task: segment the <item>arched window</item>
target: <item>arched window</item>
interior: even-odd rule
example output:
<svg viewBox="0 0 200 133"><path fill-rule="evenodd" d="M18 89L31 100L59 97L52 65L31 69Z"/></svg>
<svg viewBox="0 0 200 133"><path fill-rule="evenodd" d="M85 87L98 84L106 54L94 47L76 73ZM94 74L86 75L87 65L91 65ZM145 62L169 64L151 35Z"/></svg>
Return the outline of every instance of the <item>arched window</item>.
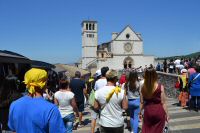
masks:
<svg viewBox="0 0 200 133"><path fill-rule="evenodd" d="M88 22L86 25L86 30L88 30Z"/></svg>
<svg viewBox="0 0 200 133"><path fill-rule="evenodd" d="M92 26L93 25L89 24L89 30L91 30Z"/></svg>
<svg viewBox="0 0 200 133"><path fill-rule="evenodd" d="M95 24L92 25L92 30L95 30Z"/></svg>

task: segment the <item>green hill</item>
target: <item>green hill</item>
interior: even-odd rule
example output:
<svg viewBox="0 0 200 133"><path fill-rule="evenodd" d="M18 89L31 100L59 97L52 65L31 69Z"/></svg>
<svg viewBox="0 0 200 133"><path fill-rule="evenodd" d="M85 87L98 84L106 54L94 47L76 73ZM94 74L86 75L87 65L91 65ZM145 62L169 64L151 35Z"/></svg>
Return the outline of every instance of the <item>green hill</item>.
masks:
<svg viewBox="0 0 200 133"><path fill-rule="evenodd" d="M197 52L193 53L186 55L175 56L163 57L158 57L157 60L171 59L178 58L196 58L200 56L200 52Z"/></svg>

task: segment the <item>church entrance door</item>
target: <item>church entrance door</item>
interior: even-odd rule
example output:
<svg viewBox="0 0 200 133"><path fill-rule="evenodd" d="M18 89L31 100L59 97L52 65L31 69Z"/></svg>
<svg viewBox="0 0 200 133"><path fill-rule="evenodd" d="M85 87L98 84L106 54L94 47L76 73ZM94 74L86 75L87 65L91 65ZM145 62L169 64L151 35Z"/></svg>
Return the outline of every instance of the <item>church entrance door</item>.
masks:
<svg viewBox="0 0 200 133"><path fill-rule="evenodd" d="M133 67L133 59L130 57L126 57L124 60L123 65L124 63L124 69L131 68Z"/></svg>

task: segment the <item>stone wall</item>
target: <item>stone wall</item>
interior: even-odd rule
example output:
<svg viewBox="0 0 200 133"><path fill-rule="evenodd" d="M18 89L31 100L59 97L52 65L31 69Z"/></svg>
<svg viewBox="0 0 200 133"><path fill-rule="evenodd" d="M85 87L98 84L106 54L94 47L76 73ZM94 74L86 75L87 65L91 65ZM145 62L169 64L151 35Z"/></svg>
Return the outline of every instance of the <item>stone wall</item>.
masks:
<svg viewBox="0 0 200 133"><path fill-rule="evenodd" d="M174 74L160 72L156 72L158 73L158 78L160 83L164 85L165 90L167 98L168 97L173 98L177 98L177 91L175 87L175 83L176 83L178 79L178 75Z"/></svg>

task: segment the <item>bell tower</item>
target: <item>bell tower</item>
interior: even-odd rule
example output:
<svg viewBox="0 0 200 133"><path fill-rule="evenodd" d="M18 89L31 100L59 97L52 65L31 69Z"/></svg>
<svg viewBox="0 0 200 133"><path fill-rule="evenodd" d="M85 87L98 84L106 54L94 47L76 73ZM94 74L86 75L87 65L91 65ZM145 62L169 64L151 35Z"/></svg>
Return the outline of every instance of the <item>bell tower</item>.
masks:
<svg viewBox="0 0 200 133"><path fill-rule="evenodd" d="M98 33L97 21L86 20L81 23L82 27L82 69L87 69L89 65L90 65L94 62L95 62L97 57L97 53L95 52L97 52L98 38L97 31Z"/></svg>

